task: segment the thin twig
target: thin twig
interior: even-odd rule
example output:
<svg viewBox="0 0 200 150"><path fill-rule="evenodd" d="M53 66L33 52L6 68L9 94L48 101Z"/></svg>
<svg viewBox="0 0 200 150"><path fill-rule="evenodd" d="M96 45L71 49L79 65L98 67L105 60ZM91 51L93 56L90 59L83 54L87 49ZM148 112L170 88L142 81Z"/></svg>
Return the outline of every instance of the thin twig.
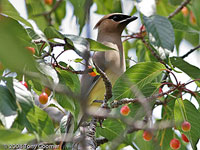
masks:
<svg viewBox="0 0 200 150"><path fill-rule="evenodd" d="M110 106L112 108L116 108L120 106L121 105L130 103L134 103L139 102L139 98L129 99L130 98L125 98L120 100L114 101L112 102ZM166 92L153 95L149 97L145 98L146 99L144 100L149 102L159 97L161 97L172 92L178 88L175 88L177 87L173 88L169 90Z"/></svg>
<svg viewBox="0 0 200 150"><path fill-rule="evenodd" d="M200 45L198 45L198 46L192 49L188 52L182 56L180 57L183 59L189 56L191 53L200 48Z"/></svg>
<svg viewBox="0 0 200 150"><path fill-rule="evenodd" d="M183 1L180 5L180 6L177 7L175 11L171 13L168 17L168 19L170 19L180 12L184 6L185 6L189 3L190 3L191 0L187 0Z"/></svg>

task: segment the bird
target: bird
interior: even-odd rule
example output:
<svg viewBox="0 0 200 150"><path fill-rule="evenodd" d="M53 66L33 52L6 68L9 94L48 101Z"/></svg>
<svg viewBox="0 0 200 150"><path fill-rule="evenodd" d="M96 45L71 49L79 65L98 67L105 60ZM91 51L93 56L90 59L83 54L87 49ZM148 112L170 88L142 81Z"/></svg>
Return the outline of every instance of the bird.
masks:
<svg viewBox="0 0 200 150"><path fill-rule="evenodd" d="M108 50L103 52L98 51L93 53L92 60L102 71L104 71L107 76L111 82L112 86L118 78L125 72L126 68L125 59L125 55L123 49L122 41L121 39L121 35L126 26L131 22L137 19L137 17L135 16L131 16L120 13L114 13L106 15L99 20L95 26L94 29L98 29L97 41L109 47L115 49L113 50ZM100 107L100 103L95 102L95 100L104 100L105 88L105 86L103 80L100 76L97 76L93 77L88 74L83 74L81 80L81 96L83 100L81 101L81 105L83 105L83 107L88 106L92 106L96 108Z"/></svg>

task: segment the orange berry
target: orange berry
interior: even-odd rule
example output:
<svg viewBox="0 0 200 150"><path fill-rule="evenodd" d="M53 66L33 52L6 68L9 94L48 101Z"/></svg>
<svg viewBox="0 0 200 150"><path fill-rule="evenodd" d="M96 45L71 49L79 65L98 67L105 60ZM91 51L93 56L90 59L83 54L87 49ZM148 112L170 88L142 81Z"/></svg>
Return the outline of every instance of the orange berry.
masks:
<svg viewBox="0 0 200 150"><path fill-rule="evenodd" d="M190 23L194 25L197 23L196 20L196 19L192 11L190 11Z"/></svg>
<svg viewBox="0 0 200 150"><path fill-rule="evenodd" d="M181 137L184 142L189 143L189 141L186 135L184 134L182 134Z"/></svg>
<svg viewBox="0 0 200 150"><path fill-rule="evenodd" d="M53 1L54 0L44 0L45 4L50 5L52 5Z"/></svg>
<svg viewBox="0 0 200 150"><path fill-rule="evenodd" d="M186 132L190 131L191 127L191 124L189 122L185 121L181 124L183 125L181 126L183 131Z"/></svg>
<svg viewBox="0 0 200 150"><path fill-rule="evenodd" d="M175 150L180 148L181 146L180 141L177 139L175 138L171 140L170 143L170 147Z"/></svg>
<svg viewBox="0 0 200 150"><path fill-rule="evenodd" d="M88 74L93 77L95 77L97 74L93 71L94 72L89 72ZM92 66L88 66L89 69L93 69L93 67Z"/></svg>
<svg viewBox="0 0 200 150"><path fill-rule="evenodd" d="M143 133L143 139L146 141L150 141L151 140L153 136L152 132L145 130Z"/></svg>
<svg viewBox="0 0 200 150"><path fill-rule="evenodd" d="M48 95L44 92L39 96L39 100L41 104L46 104L48 100Z"/></svg>
<svg viewBox="0 0 200 150"><path fill-rule="evenodd" d="M26 49L27 49L33 54L35 54L35 48L31 47L26 47Z"/></svg>
<svg viewBox="0 0 200 150"><path fill-rule="evenodd" d="M28 90L28 86L26 82L24 81L20 81L21 85L22 83Z"/></svg>
<svg viewBox="0 0 200 150"><path fill-rule="evenodd" d="M46 86L44 90L47 95L50 96L51 92L52 91L48 88Z"/></svg>
<svg viewBox="0 0 200 150"><path fill-rule="evenodd" d="M127 116L130 112L130 108L126 105L122 107L120 111L120 112L123 116Z"/></svg>
<svg viewBox="0 0 200 150"><path fill-rule="evenodd" d="M183 7L181 11L182 13L185 17L188 16L189 12L187 8L188 7Z"/></svg>

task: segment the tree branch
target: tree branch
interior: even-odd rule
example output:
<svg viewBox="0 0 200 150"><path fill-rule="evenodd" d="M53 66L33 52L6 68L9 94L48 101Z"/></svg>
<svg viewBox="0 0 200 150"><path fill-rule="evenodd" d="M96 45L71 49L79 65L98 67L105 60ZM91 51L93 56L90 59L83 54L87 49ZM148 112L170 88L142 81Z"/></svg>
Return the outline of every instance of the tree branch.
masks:
<svg viewBox="0 0 200 150"><path fill-rule="evenodd" d="M200 45L198 45L198 46L192 49L188 52L182 56L180 57L183 59L187 57L189 56L187 55L189 55L196 50L200 48Z"/></svg>
<svg viewBox="0 0 200 150"><path fill-rule="evenodd" d="M180 6L176 7L178 8L168 16L168 19L170 19L180 12L184 6L185 6L189 3L190 3L191 0L187 0L183 1L180 5Z"/></svg>

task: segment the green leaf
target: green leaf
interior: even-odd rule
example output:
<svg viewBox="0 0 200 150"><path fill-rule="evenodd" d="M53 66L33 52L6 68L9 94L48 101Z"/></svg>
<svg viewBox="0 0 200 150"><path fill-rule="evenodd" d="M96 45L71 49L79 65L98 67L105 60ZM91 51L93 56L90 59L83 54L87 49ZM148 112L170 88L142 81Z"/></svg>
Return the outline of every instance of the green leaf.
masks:
<svg viewBox="0 0 200 150"><path fill-rule="evenodd" d="M25 29L16 21L8 17L0 16L1 17L0 22L0 59L3 65L13 71L19 72L23 72L26 70L24 69L31 71L37 71L37 68L36 68L34 59L32 55L25 47L29 46L31 42L31 38L28 35Z"/></svg>
<svg viewBox="0 0 200 150"><path fill-rule="evenodd" d="M171 60L171 62L173 65L181 70L193 79L200 79L200 69L197 67L190 64L182 59L183 58L177 57L173 57L169 59ZM200 86L200 81L195 81L198 86Z"/></svg>
<svg viewBox="0 0 200 150"><path fill-rule="evenodd" d="M88 41L90 45L90 50L93 51L103 51L112 50L116 50L103 44L91 39L87 38Z"/></svg>
<svg viewBox="0 0 200 150"><path fill-rule="evenodd" d="M132 90L135 88L139 90L146 96L150 96L156 89L155 87L151 85L152 81L156 79L156 77L166 68L161 63L155 62L143 62L135 65L130 68L118 79L114 85L113 90L113 95L114 99L128 98L132 98L136 97L133 95L135 95Z"/></svg>
<svg viewBox="0 0 200 150"><path fill-rule="evenodd" d="M180 21L171 19L170 21L174 29L179 31L193 33L199 34L199 31L196 30L189 26L185 24L184 24L181 22Z"/></svg>
<svg viewBox="0 0 200 150"><path fill-rule="evenodd" d="M92 4L92 0L69 0L73 6L74 8L74 13L73 13L76 17L80 26L80 32L78 33L81 33L87 19L89 15L89 11L88 11L90 8Z"/></svg>
<svg viewBox="0 0 200 150"><path fill-rule="evenodd" d="M89 51L89 42L84 38L79 36L68 34L63 35L65 36L65 38L69 39L69 42L71 41L74 43L68 43L72 46L73 46L73 50L80 56L82 57L86 56L84 54L84 52Z"/></svg>
<svg viewBox="0 0 200 150"><path fill-rule="evenodd" d="M26 30L28 34L33 40L38 40L42 38L31 28L26 28Z"/></svg>
<svg viewBox="0 0 200 150"><path fill-rule="evenodd" d="M0 113L4 115L5 116L15 115L17 113L16 110L17 112L17 107L15 99L12 94L11 94L6 86L2 86L1 84L0 89Z"/></svg>
<svg viewBox="0 0 200 150"><path fill-rule="evenodd" d="M39 108L39 107L36 106L30 110L26 116L25 116L33 129L33 131L35 131L39 136L44 137L44 138L49 136L50 135L54 134L54 126L52 121L49 117L47 113Z"/></svg>
<svg viewBox="0 0 200 150"><path fill-rule="evenodd" d="M49 77L52 82L53 79L53 82L56 86L59 82L59 80L58 75L56 71L52 66L53 65L48 64L44 62L43 63L43 59L42 62L39 63L39 67L38 68L42 74L43 74L47 77Z"/></svg>
<svg viewBox="0 0 200 150"><path fill-rule="evenodd" d="M70 90L78 95L79 95L80 91L80 83L79 79L77 75L70 72L59 69L57 69L58 73L59 80L59 84L63 85L70 89ZM72 99L70 96L65 95L56 93L55 96L55 98L60 105L67 110L71 111L75 117L76 116L77 116L78 111L79 113L79 108L76 103L77 100Z"/></svg>
<svg viewBox="0 0 200 150"><path fill-rule="evenodd" d="M106 0L94 0L94 2L95 2L97 6L97 10L96 13L105 15L111 13L116 13L114 12L122 13L121 2L120 0L108 0L110 1Z"/></svg>
<svg viewBox="0 0 200 150"><path fill-rule="evenodd" d="M21 17L17 11L8 0L1 0L0 4L1 8L1 13L6 15L18 21L19 21L32 28L32 26L28 21Z"/></svg>
<svg viewBox="0 0 200 150"><path fill-rule="evenodd" d="M175 121L179 121L183 120L183 113L181 112L185 112L185 116L187 121L190 122L191 126L191 130L188 132L183 133L188 137L192 146L194 150L198 150L197 149L196 145L200 137L200 132L199 128L200 120L200 113L196 108L191 102L187 100L183 100L183 101L179 99L179 104L177 99L176 106L178 107L175 107L174 111ZM181 130L181 126L177 126L178 129ZM178 118L176 117L179 116Z"/></svg>
<svg viewBox="0 0 200 150"><path fill-rule="evenodd" d="M114 139L118 137L122 132L125 128L123 123L119 120L115 119L116 120L112 119L106 119L103 123L103 127L98 127L96 131L97 133L98 134L99 134L104 137L108 139L109 141Z"/></svg>
<svg viewBox="0 0 200 150"><path fill-rule="evenodd" d="M173 5L180 5L183 0L169 0L169 2Z"/></svg>
<svg viewBox="0 0 200 150"><path fill-rule="evenodd" d="M28 10L28 16L29 18L34 20L39 28L43 31L48 25L48 24L47 20L46 20L44 15L41 15L38 14L41 14L45 12L46 12L44 5L44 3L40 0L28 0L24 1L26 2L27 12ZM35 15L38 15L38 16Z"/></svg>
<svg viewBox="0 0 200 150"><path fill-rule="evenodd" d="M56 23L58 23L59 27L61 25L62 21L64 18L66 14L66 1L65 0L61 2L59 6L55 11L54 13L55 15Z"/></svg>
<svg viewBox="0 0 200 150"><path fill-rule="evenodd" d="M35 139L35 136L32 134L22 134L19 130L13 129L2 129L1 127L0 132L0 144L2 145L6 145L7 143L7 146L10 146L10 144L25 144L29 142L34 139ZM9 148L10 147L4 147L4 149L13 149L13 147Z"/></svg>
<svg viewBox="0 0 200 150"><path fill-rule="evenodd" d="M175 40L173 28L170 22L167 18L163 17L164 16L152 15L154 16L146 17L144 15L144 24L147 30L149 37L150 42L157 50L160 55L163 55L164 52L165 56L167 56L170 50L172 53L174 49L174 42Z"/></svg>
<svg viewBox="0 0 200 150"><path fill-rule="evenodd" d="M22 109L22 111L27 112L32 108L34 107L33 104L34 103L32 93L31 95L30 91L28 91L26 87L16 80L13 80L13 86L15 87L13 87L15 91L16 99L19 103Z"/></svg>
<svg viewBox="0 0 200 150"><path fill-rule="evenodd" d="M63 39L64 37L62 34L53 27L52 26L48 26L50 27L45 28L44 33L47 38L47 39L58 38Z"/></svg>
<svg viewBox="0 0 200 150"><path fill-rule="evenodd" d="M168 0L158 0L156 6L156 10L157 14L161 15L162 16L167 16L176 9L176 6L170 5L169 4Z"/></svg>
<svg viewBox="0 0 200 150"><path fill-rule="evenodd" d="M146 149L151 150L155 150L156 148L155 149L154 144L156 144L156 143L152 141L153 140L146 142L145 140L144 142L143 135L143 131L142 130L138 131L135 135L134 143L135 143L139 149L144 150L148 150Z"/></svg>

